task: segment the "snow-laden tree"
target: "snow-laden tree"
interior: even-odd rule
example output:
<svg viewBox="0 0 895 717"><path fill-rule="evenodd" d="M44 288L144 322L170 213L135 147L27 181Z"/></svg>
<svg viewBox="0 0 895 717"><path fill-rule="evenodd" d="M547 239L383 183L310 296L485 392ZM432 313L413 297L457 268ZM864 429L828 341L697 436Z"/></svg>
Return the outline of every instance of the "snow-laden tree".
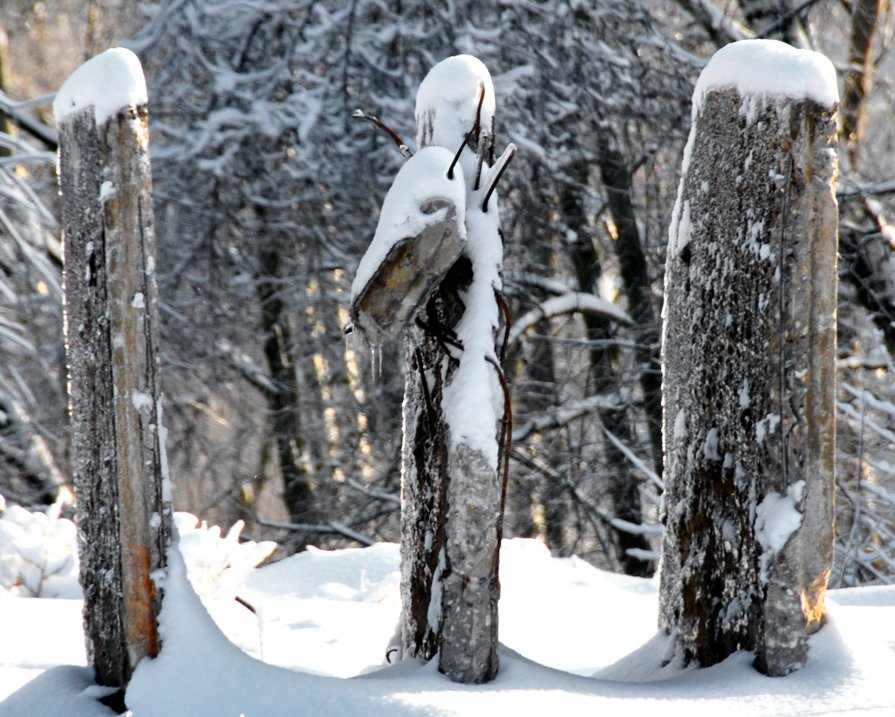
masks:
<svg viewBox="0 0 895 717"><path fill-rule="evenodd" d="M651 546L645 535L642 492L654 502L661 472L658 330L659 299L654 287L661 273L666 218L673 200L673 168L683 143L686 119L678 110L691 91L690 78L699 64L662 35L643 4L578 2L552 9L537 3L517 3L506 10L502 20L516 41L501 46L502 58L515 69L508 71L508 136L525 151L513 177L512 209L504 225L509 238L507 283L517 316L570 293L618 300L628 320L607 311L582 310L575 302L567 303L571 310L540 321L510 348L516 386L518 425L531 427L519 435L514 472L537 506L543 506L542 528L553 550L566 551L579 540L599 541L612 564L634 574L651 573ZM523 516L515 515L512 526L524 530ZM552 281L534 281L546 273Z"/></svg>
<svg viewBox="0 0 895 717"><path fill-rule="evenodd" d="M55 159L53 154L22 138L0 133L0 244L0 491L11 500L27 505L53 503L59 489L69 480L66 452L67 430L62 320L61 247L58 236L59 228L52 204Z"/></svg>

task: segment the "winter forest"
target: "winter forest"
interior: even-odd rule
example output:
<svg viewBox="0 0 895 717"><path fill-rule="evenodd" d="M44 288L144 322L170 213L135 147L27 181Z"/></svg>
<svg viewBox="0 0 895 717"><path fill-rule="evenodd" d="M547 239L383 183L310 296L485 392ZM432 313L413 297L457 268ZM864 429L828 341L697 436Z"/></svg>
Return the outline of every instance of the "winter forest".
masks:
<svg viewBox="0 0 895 717"><path fill-rule="evenodd" d="M705 714L895 714L895 694L880 674L893 664L891 628L867 651L845 637L894 623L895 495L895 80L893 7L885 0L504 0L487 4L469 0L6 0L0 10L0 614L18 616L19 603L86 604L87 652L31 658L2 635L45 641L0 619L0 664L21 670L0 680L0 714L347 714L622 713L644 714L671 699L669 712ZM148 116L148 155L131 163L147 176L134 206L150 208L152 289L130 294L129 305L155 318L145 333L153 391L129 393L134 415L151 418L159 493L144 516L152 550L151 641L142 653L122 645L123 675L105 673L99 634L121 617L88 608L105 594L101 545L127 541L103 500L82 482L123 458L81 406L105 379L72 345L93 329L73 317L79 292L94 286L93 242L72 243L98 221L65 173L85 158L82 104L96 107L92 138L146 76L131 123ZM97 674L56 672L47 682L69 713L27 691L44 667L97 664ZM202 667L254 687L239 708L200 674ZM71 80L97 56L125 59L92 87ZM102 204L120 190L104 173L97 184ZM637 613L638 629L612 627L613 617ZM532 637L545 609L552 636ZM302 620L331 630L311 640ZM526 689L567 696L527 701ZM482 684L489 692L463 692L459 684Z"/></svg>

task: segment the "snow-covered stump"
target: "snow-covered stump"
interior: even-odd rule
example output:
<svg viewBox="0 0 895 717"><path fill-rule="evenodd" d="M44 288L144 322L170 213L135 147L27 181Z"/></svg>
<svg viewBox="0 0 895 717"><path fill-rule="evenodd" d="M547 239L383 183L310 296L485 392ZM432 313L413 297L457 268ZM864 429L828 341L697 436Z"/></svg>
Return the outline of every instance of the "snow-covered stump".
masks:
<svg viewBox="0 0 895 717"><path fill-rule="evenodd" d="M60 132L59 169L63 205L65 281L65 322L79 547L88 655L100 684L124 688L139 659L160 651L156 620L162 599L156 572L165 567L170 534L170 491L166 470L158 374L157 301L145 82L139 60L129 50L113 49L91 59L72 74L56 95L54 110Z"/></svg>
<svg viewBox="0 0 895 717"><path fill-rule="evenodd" d="M501 243L495 186L516 148L511 145L498 162L493 161L494 95L490 75L480 60L462 55L446 59L431 70L418 90L416 107L418 151L399 174L386 199L373 243L362 261L353 289L352 321L363 333L389 339L406 327L406 381L403 411L402 509L402 591L401 650L403 656L428 660L438 656L440 670L458 683L484 683L494 678L498 670L497 609L499 595L498 562L501 532L502 484L498 471L498 436L505 407L498 360L494 347L500 312L495 294L500 288ZM405 260L417 262L409 271L404 265Z"/></svg>
<svg viewBox="0 0 895 717"><path fill-rule="evenodd" d="M718 51L701 75L694 94L693 123L669 235L664 317L663 368L666 527L661 578L661 624L673 634L685 660L711 666L739 649L756 651L756 668L770 675L785 675L805 664L808 635L821 626L825 591L833 557L833 507L837 221L835 194L837 93L835 71L826 58L773 41L743 41Z"/></svg>

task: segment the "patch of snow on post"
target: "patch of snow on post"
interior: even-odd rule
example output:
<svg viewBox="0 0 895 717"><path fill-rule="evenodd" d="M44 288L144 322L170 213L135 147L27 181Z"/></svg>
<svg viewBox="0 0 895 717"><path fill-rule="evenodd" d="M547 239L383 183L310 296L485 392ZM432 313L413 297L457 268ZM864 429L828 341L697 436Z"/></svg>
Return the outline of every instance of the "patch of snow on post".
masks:
<svg viewBox="0 0 895 717"><path fill-rule="evenodd" d="M151 396L145 393L132 388L131 395L132 406L139 412L142 413L145 411L151 411L153 406L153 401Z"/></svg>
<svg viewBox="0 0 895 717"><path fill-rule="evenodd" d="M426 227L442 220L448 211L447 206L429 214L424 211L425 206L432 201L444 200L456 207L458 217L462 217L466 204L466 197L463 174L459 167L455 167L453 179L447 179L447 171L453 159L452 152L442 147L431 146L421 149L402 166L384 200L374 238L360 262L352 285L351 300L355 299L370 281L394 245L400 240L417 235ZM461 221L459 228L464 229Z"/></svg>
<svg viewBox="0 0 895 717"><path fill-rule="evenodd" d="M804 493L805 481L801 480L788 487L785 495L775 492L768 494L756 508L755 535L763 550L760 560L760 575L762 582L766 582L771 559L782 550L791 535L800 527L802 520L802 513L798 508Z"/></svg>
<svg viewBox="0 0 895 717"><path fill-rule="evenodd" d="M494 349L494 336L499 324L498 308L494 295L501 287L500 273L503 248L499 233L499 216L496 192L488 212L481 211L483 190L470 190L467 199L466 223L468 240L467 255L472 262L473 280L463 298L466 309L455 330L463 348L459 368L444 390L443 399L444 415L449 426L452 446L464 443L484 456L492 469L496 470L498 449L496 437L496 423L503 410L503 394L494 368L488 360L496 360Z"/></svg>
<svg viewBox="0 0 895 717"><path fill-rule="evenodd" d="M693 94L691 111L692 125L683 154L678 196L673 209L669 232L669 261L684 247L689 237L689 210L681 202L697 130L698 119L705 96L709 91L733 88L747 100L746 109L751 114L755 109L754 97L785 96L796 100L811 99L826 107L831 107L840 101L835 66L821 53L798 49L778 40L754 39L733 42L717 51L700 74Z"/></svg>
<svg viewBox="0 0 895 717"><path fill-rule="evenodd" d="M69 117L93 107L96 124L100 126L122 109L139 106L147 104L147 93L145 79L139 59L132 51L120 47L107 50L84 63L69 76L58 92L53 103L53 109L57 124L62 125Z"/></svg>
<svg viewBox="0 0 895 717"><path fill-rule="evenodd" d="M481 126L489 131L493 124L495 109L495 95L491 76L484 64L478 58L468 55L456 55L437 63L429 72L421 83L416 96L415 115L420 134L429 125L432 132L431 137L417 136L417 146L437 145L458 150L463 140L475 123L480 83L484 90L480 121Z"/></svg>
<svg viewBox="0 0 895 717"><path fill-rule="evenodd" d="M828 108L839 101L838 86L835 68L828 58L820 53L795 48L779 40L757 39L734 42L717 51L703 70L697 82L693 98L693 112L696 116L707 92L714 89L734 88L741 96L754 95L772 95L789 97L796 100L811 99Z"/></svg>

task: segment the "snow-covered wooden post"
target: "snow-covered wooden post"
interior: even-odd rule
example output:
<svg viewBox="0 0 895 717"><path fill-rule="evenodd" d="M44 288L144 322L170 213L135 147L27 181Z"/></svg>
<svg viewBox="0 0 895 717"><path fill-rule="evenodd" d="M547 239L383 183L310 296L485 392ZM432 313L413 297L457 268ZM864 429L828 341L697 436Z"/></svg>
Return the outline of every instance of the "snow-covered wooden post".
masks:
<svg viewBox="0 0 895 717"><path fill-rule="evenodd" d="M493 679L498 669L497 635L498 563L501 530L502 486L498 470L498 436L506 401L494 347L500 312L494 292L499 290L502 243L499 233L496 183L515 150L512 144L497 162L493 162L494 93L490 75L480 60L461 54L435 65L419 88L416 105L418 151L401 170L385 202L374 242L362 261L353 289L352 320L359 331L387 338L406 328L406 381L403 420L402 507L402 608L401 649L404 656L428 660L438 655L440 670L456 682L480 683ZM416 276L424 289L409 291L407 276ZM396 291L405 296L371 301L372 296L386 297ZM431 257L427 264L417 263L423 255ZM379 286L378 295L366 286Z"/></svg>
<svg viewBox="0 0 895 717"><path fill-rule="evenodd" d="M663 367L666 526L661 577L661 623L671 632L686 660L710 666L739 649L756 651L756 668L770 675L784 675L802 666L807 656L807 636L821 626L825 592L833 557L833 497L835 392L837 212L835 197L837 84L834 68L825 57L772 40L735 42L716 53L699 78L694 95L693 122L669 235L664 316Z"/></svg>
<svg viewBox="0 0 895 717"><path fill-rule="evenodd" d="M66 80L53 103L60 134L59 168L64 220L65 318L75 490L88 655L100 684L124 688L139 659L159 652L156 617L162 600L156 572L165 567L170 533L170 491L166 471L158 373L157 300L145 82L138 58L128 50L116 48L87 61Z"/></svg>

